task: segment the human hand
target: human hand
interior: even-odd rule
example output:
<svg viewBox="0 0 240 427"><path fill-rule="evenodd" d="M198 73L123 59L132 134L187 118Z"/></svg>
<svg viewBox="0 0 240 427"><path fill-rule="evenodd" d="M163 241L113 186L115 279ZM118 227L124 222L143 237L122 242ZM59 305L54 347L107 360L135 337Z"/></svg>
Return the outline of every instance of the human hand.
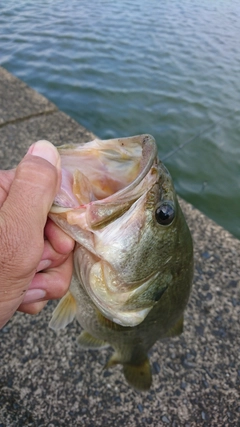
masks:
<svg viewBox="0 0 240 427"><path fill-rule="evenodd" d="M55 225L47 216L60 185L61 178L60 157L55 147L47 141L39 141L31 146L28 152L16 169L8 171L0 171L0 328L9 320L16 310L31 314L36 314L41 310L49 299L56 299L62 297L66 292L70 284L72 273L72 252L74 245L74 241Z"/></svg>

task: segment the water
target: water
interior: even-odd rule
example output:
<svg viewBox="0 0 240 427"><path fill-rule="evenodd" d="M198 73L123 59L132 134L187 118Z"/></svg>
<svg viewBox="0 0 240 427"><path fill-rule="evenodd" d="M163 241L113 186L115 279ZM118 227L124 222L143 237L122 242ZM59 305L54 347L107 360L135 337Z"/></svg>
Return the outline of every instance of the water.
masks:
<svg viewBox="0 0 240 427"><path fill-rule="evenodd" d="M240 204L239 200L240 178L240 50L239 45L240 23L240 4L238 0L201 0L174 0L162 2L155 0L122 0L118 2L93 0L49 1L20 1L0 2L0 64L51 100L61 109L102 138L126 136L143 133L150 133L156 138L160 157L166 158L165 163L173 176L178 193L235 235L240 237ZM177 147L190 140L180 151L168 156Z"/></svg>

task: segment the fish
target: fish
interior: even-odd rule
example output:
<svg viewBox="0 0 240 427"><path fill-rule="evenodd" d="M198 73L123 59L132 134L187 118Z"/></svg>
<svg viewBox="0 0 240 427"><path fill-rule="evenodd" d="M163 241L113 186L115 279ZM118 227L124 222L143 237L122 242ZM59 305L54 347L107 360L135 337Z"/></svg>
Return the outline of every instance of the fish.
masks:
<svg viewBox="0 0 240 427"><path fill-rule="evenodd" d="M193 275L193 246L191 234L179 204L170 173L158 157L156 140L149 134L105 140L95 139L87 143L64 145L58 148L61 157L62 177L61 187L49 213L49 217L63 230L75 240L74 257L74 272L69 290L54 310L49 326L55 330L64 328L76 318L83 330L77 340L81 350L98 349L110 346L115 350L104 368L121 364L127 383L136 390L146 391L151 387L152 379L151 365L148 356L149 351L157 340L180 335L183 331L183 316L191 291Z"/></svg>

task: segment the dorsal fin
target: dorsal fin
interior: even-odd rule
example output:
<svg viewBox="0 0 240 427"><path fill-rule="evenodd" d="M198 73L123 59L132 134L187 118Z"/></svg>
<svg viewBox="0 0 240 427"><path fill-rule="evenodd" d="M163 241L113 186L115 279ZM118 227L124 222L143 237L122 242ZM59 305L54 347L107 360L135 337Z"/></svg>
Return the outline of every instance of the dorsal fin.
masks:
<svg viewBox="0 0 240 427"><path fill-rule="evenodd" d="M72 322L76 314L76 303L75 299L69 290L66 295L62 298L57 306L54 311L51 319L49 323L49 327L55 330L61 329L65 328L68 324Z"/></svg>

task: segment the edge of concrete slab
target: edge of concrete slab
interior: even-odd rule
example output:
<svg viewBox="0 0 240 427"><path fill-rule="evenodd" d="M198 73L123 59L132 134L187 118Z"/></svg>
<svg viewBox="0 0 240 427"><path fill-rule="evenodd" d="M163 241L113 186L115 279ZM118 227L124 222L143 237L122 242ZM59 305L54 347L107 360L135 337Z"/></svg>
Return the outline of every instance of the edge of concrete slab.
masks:
<svg viewBox="0 0 240 427"><path fill-rule="evenodd" d="M5 124L14 122L21 119L26 119L37 115L50 113L57 110L56 106L44 97L28 86L22 81L8 72L4 68L0 67L0 97L1 101L0 108L0 126Z"/></svg>

